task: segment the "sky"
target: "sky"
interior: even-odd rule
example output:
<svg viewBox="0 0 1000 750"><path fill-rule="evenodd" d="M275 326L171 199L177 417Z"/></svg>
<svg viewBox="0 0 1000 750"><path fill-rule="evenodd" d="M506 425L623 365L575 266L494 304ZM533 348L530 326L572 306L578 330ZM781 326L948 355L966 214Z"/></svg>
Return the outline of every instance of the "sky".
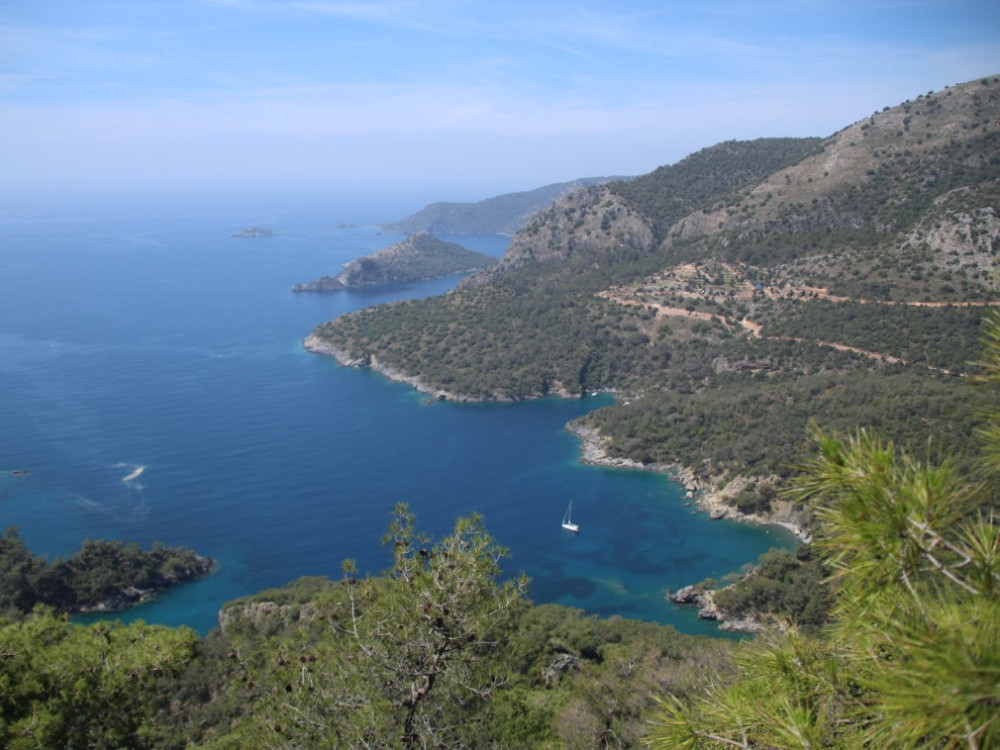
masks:
<svg viewBox="0 0 1000 750"><path fill-rule="evenodd" d="M642 174L724 140L779 136L825 136L880 109L927 92L1000 72L1000 3L995 0L800 0L643 1L639 0L36 0L1 0L0 5L0 196L37 200L56 194L97 195L149 191L395 191L433 200L476 200L580 177Z"/></svg>

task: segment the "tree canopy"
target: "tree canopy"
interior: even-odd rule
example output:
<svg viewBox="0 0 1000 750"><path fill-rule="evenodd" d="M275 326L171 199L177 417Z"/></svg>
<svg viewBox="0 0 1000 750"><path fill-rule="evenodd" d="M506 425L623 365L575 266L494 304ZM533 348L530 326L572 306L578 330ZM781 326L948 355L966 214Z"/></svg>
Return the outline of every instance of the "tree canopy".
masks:
<svg viewBox="0 0 1000 750"><path fill-rule="evenodd" d="M650 739L653 747L948 747L989 748L1000 744L1000 539L1000 525L990 506L995 503L1000 456L996 439L1000 415L994 414L984 433L981 470L959 472L949 460L933 464L915 459L866 429L841 438L814 429L815 454L794 481L794 492L801 500L815 503L822 525L816 544L831 571L836 590L831 623L816 637L795 630L750 644L736 657L740 677L731 685L710 688L690 702L667 696ZM1000 382L1000 314L989 317L986 382Z"/></svg>

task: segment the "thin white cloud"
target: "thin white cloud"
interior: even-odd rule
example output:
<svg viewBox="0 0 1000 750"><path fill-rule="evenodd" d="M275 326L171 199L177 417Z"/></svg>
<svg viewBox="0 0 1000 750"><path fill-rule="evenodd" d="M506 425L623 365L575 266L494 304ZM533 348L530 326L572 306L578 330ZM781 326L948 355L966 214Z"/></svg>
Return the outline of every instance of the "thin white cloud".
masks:
<svg viewBox="0 0 1000 750"><path fill-rule="evenodd" d="M253 180L452 180L524 175L524 187L591 174L637 174L723 139L783 135L826 135L876 109L967 78L1000 73L1000 48L993 44L942 44L929 49L902 34L868 39L832 28L805 38L765 20L789 4L720 3L683 12L677 4L567 2L472 5L454 0L296 0L201 0L193 5L155 4L174 24L144 23L142 12L99 18L78 26L0 21L0 115L5 141L0 153L0 186L64 181ZM765 16L751 35L740 22L754 12ZM813 11L839 13L842 5L815 0Z"/></svg>
<svg viewBox="0 0 1000 750"><path fill-rule="evenodd" d="M21 74L7 73L0 73L0 97L26 88L43 77L41 74L19 73Z"/></svg>
<svg viewBox="0 0 1000 750"><path fill-rule="evenodd" d="M402 0L373 0L369 2L326 0L299 0L288 5L296 9L328 16L335 16L362 21L411 25L415 3Z"/></svg>
<svg viewBox="0 0 1000 750"><path fill-rule="evenodd" d="M208 4L248 11L288 14L306 14L328 19L341 19L376 25L384 25L411 29L425 32L450 33L454 31L454 23L468 15L464 9L456 7L454 3L424 0L202 0Z"/></svg>
<svg viewBox="0 0 1000 750"><path fill-rule="evenodd" d="M50 82L82 77L97 72L116 74L154 65L156 58L151 54L124 50L115 42L129 37L129 31L105 24L76 29L53 29L0 23L0 46L3 50L2 66L6 74Z"/></svg>
<svg viewBox="0 0 1000 750"><path fill-rule="evenodd" d="M260 0L200 0L205 4L211 6L216 6L229 7L241 9L257 9L265 6Z"/></svg>

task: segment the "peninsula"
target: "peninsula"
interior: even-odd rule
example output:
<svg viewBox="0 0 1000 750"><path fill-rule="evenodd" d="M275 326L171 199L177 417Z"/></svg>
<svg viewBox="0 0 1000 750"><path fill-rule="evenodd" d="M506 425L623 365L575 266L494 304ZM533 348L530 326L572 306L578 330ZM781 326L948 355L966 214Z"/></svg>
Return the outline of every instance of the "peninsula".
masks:
<svg viewBox="0 0 1000 750"><path fill-rule="evenodd" d="M445 277L484 269L498 261L492 256L470 250L460 245L441 240L426 231L411 235L400 242L369 255L347 263L336 277L324 276L314 281L293 286L292 292L326 292L367 285L411 282Z"/></svg>
<svg viewBox="0 0 1000 750"><path fill-rule="evenodd" d="M215 560L198 554L189 549L155 544L151 550L142 550L137 544L125 544L118 541L86 540L78 551L69 557L51 562L31 554L16 528L10 527L0 539L0 612L30 613L38 603L68 613L115 611L150 599L160 592L178 584L198 579L208 574L215 565Z"/></svg>

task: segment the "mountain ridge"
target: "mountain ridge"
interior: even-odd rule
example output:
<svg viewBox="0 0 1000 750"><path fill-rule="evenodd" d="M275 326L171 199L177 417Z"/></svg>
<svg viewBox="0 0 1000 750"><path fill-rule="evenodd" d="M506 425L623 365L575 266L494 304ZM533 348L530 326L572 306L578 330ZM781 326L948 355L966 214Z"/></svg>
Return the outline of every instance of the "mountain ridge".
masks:
<svg viewBox="0 0 1000 750"><path fill-rule="evenodd" d="M563 196L547 209L536 214L512 240L500 263L488 274L466 280L466 285L483 283L530 260L564 259L581 251L610 251L620 246L650 251L662 241L663 229L689 213L698 203L765 176L778 166L799 159L814 149L819 139L789 139L760 139L742 143L728 141L695 152L674 165L661 167L648 174L625 181L602 183ZM666 210L652 212L640 198L663 195L669 204Z"/></svg>
<svg viewBox="0 0 1000 750"><path fill-rule="evenodd" d="M513 235L530 220L535 213L545 208L558 198L589 186L628 178L616 177L589 177L558 183L554 183L530 190L504 194L475 202L437 202L429 204L413 215L382 225L384 230L401 233L412 233L425 231L441 235L488 234Z"/></svg>

